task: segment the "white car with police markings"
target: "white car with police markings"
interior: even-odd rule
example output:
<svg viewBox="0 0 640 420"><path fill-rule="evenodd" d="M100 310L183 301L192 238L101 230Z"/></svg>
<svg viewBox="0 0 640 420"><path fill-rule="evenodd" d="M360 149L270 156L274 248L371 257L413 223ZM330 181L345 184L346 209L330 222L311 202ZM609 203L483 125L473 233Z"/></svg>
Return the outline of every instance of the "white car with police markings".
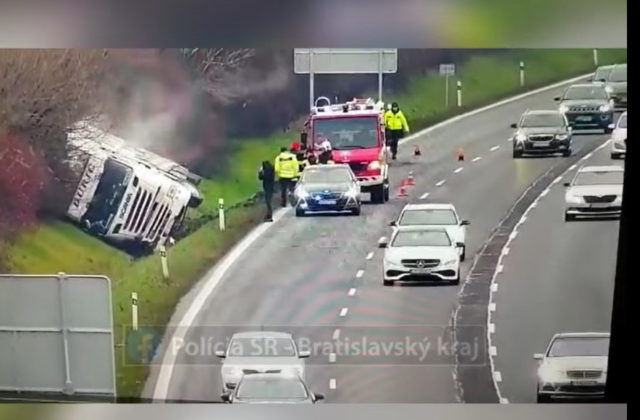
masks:
<svg viewBox="0 0 640 420"><path fill-rule="evenodd" d="M267 331L257 331L255 332L245 332L237 333L232 336L226 351L216 351L216 356L223 359L221 374L224 394L234 389L242 377L247 374L262 373L274 373L293 374L298 376L304 380L305 374L305 364L303 359L310 356L309 352L299 351L291 334L283 332Z"/></svg>
<svg viewBox="0 0 640 420"><path fill-rule="evenodd" d="M456 210L454 205L450 203L426 203L424 204L408 204L403 207L398 218L389 225L395 228L399 227L416 226L444 228L459 249L460 253L460 260L464 261L466 257L466 227L471 223L467 220L462 220Z"/></svg>
<svg viewBox="0 0 640 420"><path fill-rule="evenodd" d="M582 399L591 398L599 399L603 397L606 383L610 334L603 332L575 332L571 333L561 333L553 336L544 354L534 354L534 359L539 360L537 388L537 403L550 402L554 400Z"/></svg>
<svg viewBox="0 0 640 420"><path fill-rule="evenodd" d="M619 117L618 121L610 126L613 130L611 137L611 159L618 159L625 155L626 155L627 133L627 113L626 111Z"/></svg>
<svg viewBox="0 0 640 420"><path fill-rule="evenodd" d="M613 165L607 166L586 166L579 168L572 181L564 184L567 188L565 196L565 221L571 221L579 217L616 217L621 216L624 172L624 168Z"/></svg>
<svg viewBox="0 0 640 420"><path fill-rule="evenodd" d="M460 280L460 258L459 249L444 228L417 226L396 227L388 243L384 237L379 243L379 247L385 248L383 263L383 282L385 286L392 285L397 281L418 281L433 280L458 284Z"/></svg>

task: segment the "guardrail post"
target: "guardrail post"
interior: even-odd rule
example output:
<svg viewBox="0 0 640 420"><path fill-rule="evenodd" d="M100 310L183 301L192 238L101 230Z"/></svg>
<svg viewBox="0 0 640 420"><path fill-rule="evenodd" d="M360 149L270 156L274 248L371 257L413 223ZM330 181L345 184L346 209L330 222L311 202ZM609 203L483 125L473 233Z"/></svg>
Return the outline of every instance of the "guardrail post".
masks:
<svg viewBox="0 0 640 420"><path fill-rule="evenodd" d="M225 215L224 204L224 200L225 199L221 198L218 200L219 216L219 230L224 232L225 228Z"/></svg>
<svg viewBox="0 0 640 420"><path fill-rule="evenodd" d="M598 51L597 49L593 49L593 58L594 66L597 67L598 65Z"/></svg>
<svg viewBox="0 0 640 420"><path fill-rule="evenodd" d="M160 248L159 253L160 255L162 268L163 276L165 280L169 278L169 272L167 260L167 256L166 249L164 245L163 244Z"/></svg>
<svg viewBox="0 0 640 420"><path fill-rule="evenodd" d="M138 297L136 292L132 292L131 295L132 320L132 327L133 331L137 331L138 329Z"/></svg>
<svg viewBox="0 0 640 420"><path fill-rule="evenodd" d="M525 66L523 61L520 61L519 65L520 73L520 86L523 87L525 83Z"/></svg>
<svg viewBox="0 0 640 420"><path fill-rule="evenodd" d="M462 83L459 79L457 82L457 106L460 107L462 106Z"/></svg>

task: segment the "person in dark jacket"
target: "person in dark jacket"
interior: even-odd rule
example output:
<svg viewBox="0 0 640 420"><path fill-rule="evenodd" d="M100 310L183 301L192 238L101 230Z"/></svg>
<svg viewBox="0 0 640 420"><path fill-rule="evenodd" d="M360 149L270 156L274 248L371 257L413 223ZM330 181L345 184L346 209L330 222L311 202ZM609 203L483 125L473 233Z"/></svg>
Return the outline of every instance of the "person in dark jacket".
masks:
<svg viewBox="0 0 640 420"><path fill-rule="evenodd" d="M270 161L266 160L262 162L262 165L258 173L258 176L262 183L264 194L265 202L267 210L264 220L269 222L273 222L272 215L272 197L274 192L275 176L275 170L273 166Z"/></svg>

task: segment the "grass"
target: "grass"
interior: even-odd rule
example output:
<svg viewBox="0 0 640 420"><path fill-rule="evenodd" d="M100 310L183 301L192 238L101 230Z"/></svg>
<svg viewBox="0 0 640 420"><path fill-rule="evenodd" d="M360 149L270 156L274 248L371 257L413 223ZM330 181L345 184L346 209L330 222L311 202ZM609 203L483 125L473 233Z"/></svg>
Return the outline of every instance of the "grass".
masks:
<svg viewBox="0 0 640 420"><path fill-rule="evenodd" d="M79 274L105 274L111 278L113 286L114 323L117 343L123 343L123 326L130 323L130 292L137 292L139 297L139 325L166 325L178 301L208 269L241 237L258 222L261 212L260 207L240 207L227 214L228 227L224 235L217 230L217 222L208 223L188 237L178 242L168 253L171 280L162 279L160 262L157 256L133 260L127 255L82 232L71 224L57 221L42 224L38 229L24 234L14 243L7 246L7 264L10 272L28 274L65 272ZM463 108L455 108L455 79L451 79L450 108L444 108L444 80L439 76L421 76L411 81L406 92L386 100L397 100L406 114L413 132L456 114L520 92L593 70L592 50L524 50L510 55L473 57L458 67L458 75L463 85ZM206 200L193 216L217 211L218 198L224 198L227 205L243 201L260 189L255 172L263 159L273 159L280 146L288 144L297 137L297 132L289 135L277 135L267 138L244 139L234 143L235 148L228 158L228 169L224 176L203 180L201 188ZM133 397L139 395L148 371L146 367L125 366L124 352L119 348L116 354L118 396ZM626 50L599 50L600 64L626 62ZM519 86L518 64L522 60L526 64L526 84L524 88Z"/></svg>

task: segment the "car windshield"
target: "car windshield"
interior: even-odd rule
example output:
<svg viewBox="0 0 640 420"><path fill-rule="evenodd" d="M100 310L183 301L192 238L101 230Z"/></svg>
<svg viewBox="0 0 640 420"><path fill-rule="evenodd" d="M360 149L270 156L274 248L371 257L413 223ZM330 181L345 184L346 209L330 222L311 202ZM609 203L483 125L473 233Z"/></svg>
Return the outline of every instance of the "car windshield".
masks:
<svg viewBox="0 0 640 420"><path fill-rule="evenodd" d="M627 128L627 115L622 115L624 116L621 116L618 123L618 127L621 128Z"/></svg>
<svg viewBox="0 0 640 420"><path fill-rule="evenodd" d="M227 355L230 357L292 357L296 356L296 350L293 340L289 338L275 337L256 337L248 338L243 337L234 339L230 342Z"/></svg>
<svg viewBox="0 0 640 420"><path fill-rule="evenodd" d="M416 209L414 210L407 210L402 215L399 222L400 225L457 225L457 219L453 210L449 209Z"/></svg>
<svg viewBox="0 0 640 420"><path fill-rule="evenodd" d="M626 82L627 80L627 67L625 66L618 66L620 67L615 67L611 72L609 79L610 82Z"/></svg>
<svg viewBox="0 0 640 420"><path fill-rule="evenodd" d="M333 149L338 150L372 148L378 146L378 138L379 126L377 118L373 117L352 117L348 118L318 119L314 122L314 132L316 144L320 144L324 139L328 139Z"/></svg>
<svg viewBox="0 0 640 420"><path fill-rule="evenodd" d="M324 168L320 169L310 168L303 172L302 182L306 184L314 184L319 183L323 184L328 183L349 183L352 179L351 174L347 168Z"/></svg>
<svg viewBox="0 0 640 420"><path fill-rule="evenodd" d="M575 86L569 88L565 93L564 98L565 100L588 99L609 99L605 89L599 86Z"/></svg>
<svg viewBox="0 0 640 420"><path fill-rule="evenodd" d="M623 171L603 171L595 172L588 171L590 172L580 172L576 177L573 185L579 186L594 185L623 185Z"/></svg>
<svg viewBox="0 0 640 420"><path fill-rule="evenodd" d="M548 357L571 357L600 356L607 356L609 347L609 337L559 337L554 340L549 350Z"/></svg>
<svg viewBox="0 0 640 420"><path fill-rule="evenodd" d="M451 241L445 230L412 230L410 231L399 231L394 238L392 245L394 247L409 247L432 246L451 246Z"/></svg>
<svg viewBox="0 0 640 420"><path fill-rule="evenodd" d="M594 80L599 81L604 80L608 80L609 74L611 73L612 67L602 67L598 68L594 75Z"/></svg>
<svg viewBox="0 0 640 420"><path fill-rule="evenodd" d="M521 124L522 127L559 127L564 126L564 119L562 115L554 113L547 114L530 114L523 117Z"/></svg>
<svg viewBox="0 0 640 420"><path fill-rule="evenodd" d="M240 382L237 392L237 398L249 400L303 400L308 398L308 394L303 384L298 379L284 378L275 378L249 378Z"/></svg>

